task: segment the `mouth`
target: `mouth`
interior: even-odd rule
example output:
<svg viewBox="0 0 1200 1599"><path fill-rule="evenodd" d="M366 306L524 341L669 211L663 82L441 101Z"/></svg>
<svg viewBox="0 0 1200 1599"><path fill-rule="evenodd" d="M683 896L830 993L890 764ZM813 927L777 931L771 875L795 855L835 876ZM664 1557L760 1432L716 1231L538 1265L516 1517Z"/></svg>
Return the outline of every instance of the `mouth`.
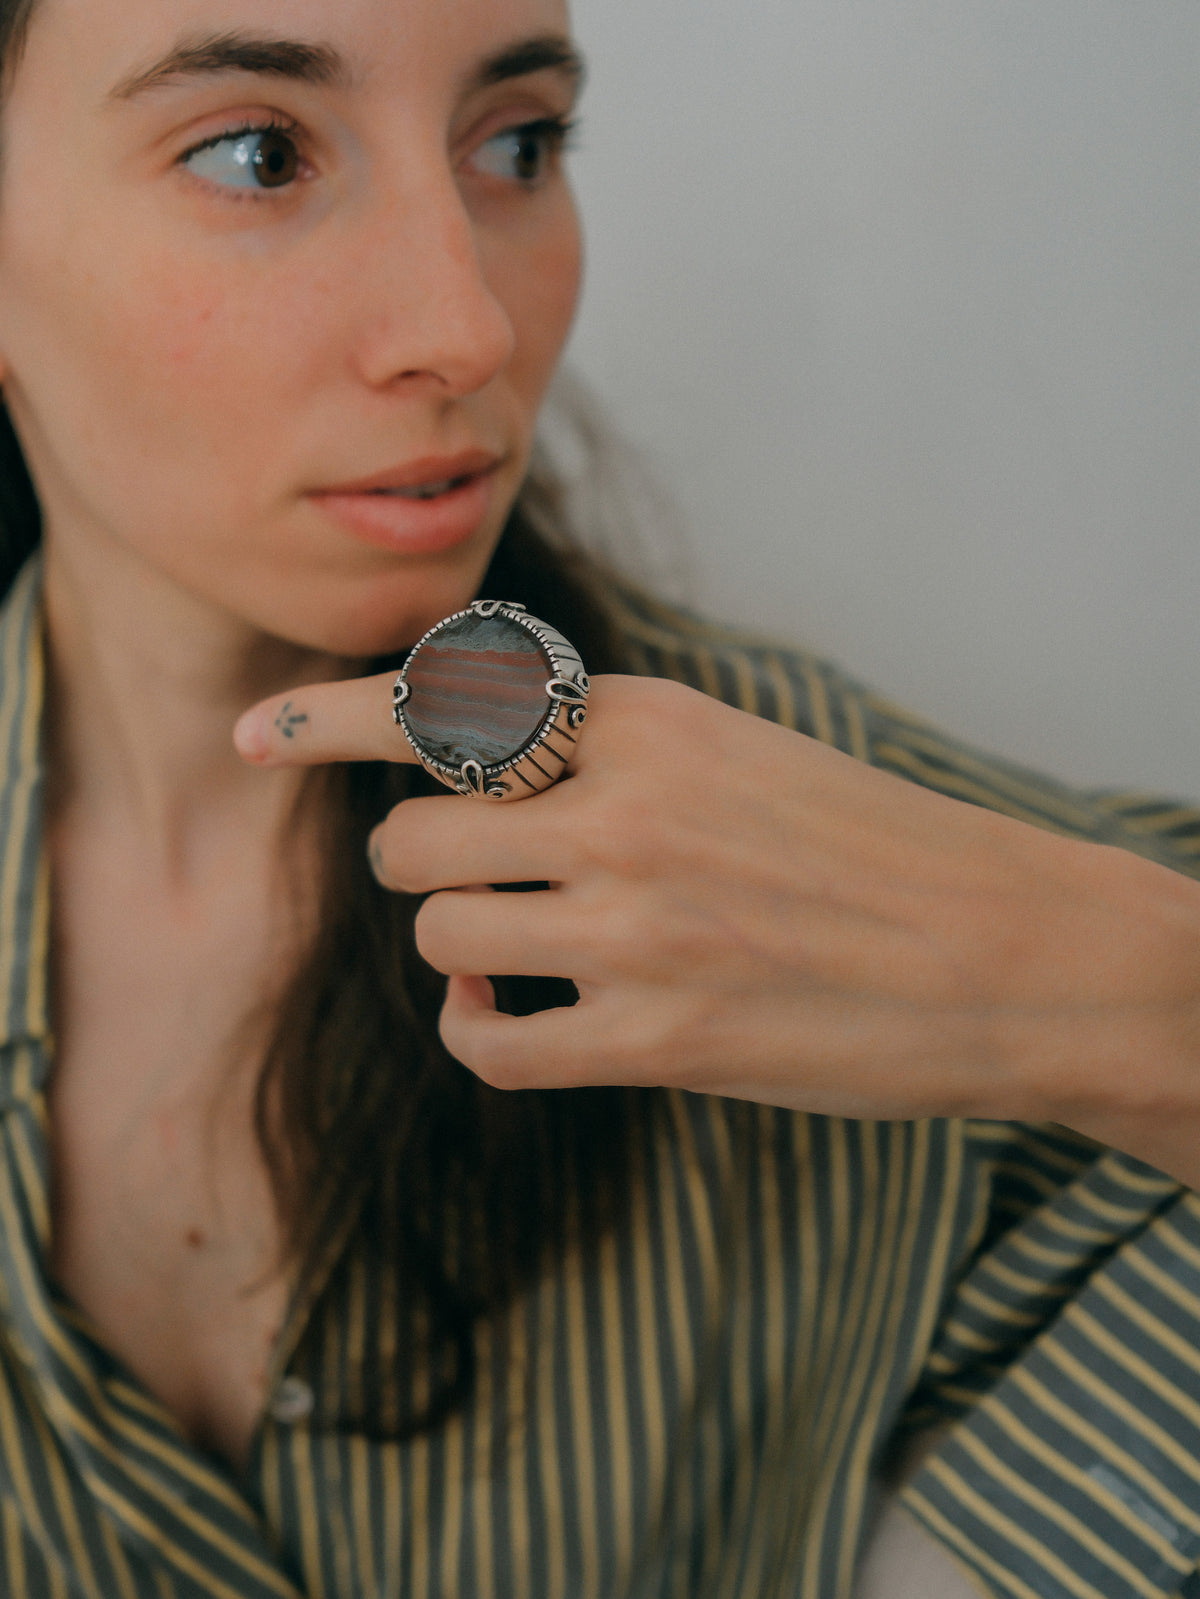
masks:
<svg viewBox="0 0 1200 1599"><path fill-rule="evenodd" d="M433 500L461 489L496 472L503 463L503 458L490 452L475 450L453 456L427 457L356 480L326 487L315 492L320 496L347 496L360 495L421 501Z"/></svg>
<svg viewBox="0 0 1200 1599"><path fill-rule="evenodd" d="M376 488L364 492L374 497L399 499L420 502L432 501L470 485L484 474L478 473L465 473L433 483L420 484L410 488Z"/></svg>
<svg viewBox="0 0 1200 1599"><path fill-rule="evenodd" d="M497 491L496 480L506 458L480 450L454 456L428 457L368 477L311 492L309 498L343 530L374 546L400 554L438 554L471 540L491 516Z"/></svg>

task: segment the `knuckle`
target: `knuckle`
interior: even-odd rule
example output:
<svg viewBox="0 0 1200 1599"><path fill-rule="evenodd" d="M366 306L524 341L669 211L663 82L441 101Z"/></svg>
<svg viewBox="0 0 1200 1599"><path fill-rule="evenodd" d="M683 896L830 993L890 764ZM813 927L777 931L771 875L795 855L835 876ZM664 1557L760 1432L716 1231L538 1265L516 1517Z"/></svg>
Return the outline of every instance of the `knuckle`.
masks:
<svg viewBox="0 0 1200 1599"><path fill-rule="evenodd" d="M385 820L372 833L368 851L373 870L383 885L397 892L418 894L426 891L430 885L421 867L425 855L414 836L415 819L407 815L407 801L393 808Z"/></svg>
<svg viewBox="0 0 1200 1599"><path fill-rule="evenodd" d="M488 1086L504 1092L522 1091L538 1086L535 1070L524 1052L512 1049L495 1025L467 1030L461 1034L451 1022L444 1018L442 1025L442 1040L449 1052Z"/></svg>
<svg viewBox="0 0 1200 1599"><path fill-rule="evenodd" d="M431 896L422 904L416 915L414 927L416 946L421 957L436 970L449 976L454 966L452 953L453 939L451 924L453 906L449 903L454 897L448 893L440 893Z"/></svg>
<svg viewBox="0 0 1200 1599"><path fill-rule="evenodd" d="M611 795L591 820L581 839L581 847L598 864L614 875L638 880L648 875L664 844L661 816L661 800L634 790L625 790Z"/></svg>

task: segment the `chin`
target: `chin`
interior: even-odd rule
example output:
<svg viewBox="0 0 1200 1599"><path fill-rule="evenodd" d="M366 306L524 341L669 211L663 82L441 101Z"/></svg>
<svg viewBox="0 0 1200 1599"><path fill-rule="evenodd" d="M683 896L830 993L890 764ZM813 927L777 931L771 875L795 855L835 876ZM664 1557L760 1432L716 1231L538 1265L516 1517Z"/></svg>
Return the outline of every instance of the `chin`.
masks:
<svg viewBox="0 0 1200 1599"><path fill-rule="evenodd" d="M476 596L488 563L487 557L457 569L428 573L390 574L386 581L350 585L349 592L340 596L334 584L325 585L317 598L288 617L276 616L268 622L266 630L300 647L355 660L368 660L406 651L431 627L448 615L467 606Z"/></svg>

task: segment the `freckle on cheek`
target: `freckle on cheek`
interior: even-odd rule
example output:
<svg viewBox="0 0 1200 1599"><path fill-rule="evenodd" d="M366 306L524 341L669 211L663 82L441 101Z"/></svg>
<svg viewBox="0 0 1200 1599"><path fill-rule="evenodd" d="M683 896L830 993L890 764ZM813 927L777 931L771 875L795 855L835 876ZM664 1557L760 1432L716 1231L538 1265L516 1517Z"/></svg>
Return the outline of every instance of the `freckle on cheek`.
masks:
<svg viewBox="0 0 1200 1599"><path fill-rule="evenodd" d="M200 1250L206 1245L207 1239L203 1231L197 1228L190 1228L185 1235L185 1242L188 1248L195 1250Z"/></svg>

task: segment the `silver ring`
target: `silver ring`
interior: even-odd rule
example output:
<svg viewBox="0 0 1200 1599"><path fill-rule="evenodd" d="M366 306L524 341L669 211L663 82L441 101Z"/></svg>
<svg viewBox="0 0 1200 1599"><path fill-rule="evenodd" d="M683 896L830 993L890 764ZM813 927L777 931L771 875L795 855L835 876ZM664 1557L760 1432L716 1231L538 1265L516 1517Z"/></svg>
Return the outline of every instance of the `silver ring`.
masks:
<svg viewBox="0 0 1200 1599"><path fill-rule="evenodd" d="M565 773L585 720L590 684L577 650L555 629L531 615L517 602L480 600L438 623L417 642L395 683L393 717L421 762L433 775L460 794L495 800L518 799L547 789Z"/></svg>

